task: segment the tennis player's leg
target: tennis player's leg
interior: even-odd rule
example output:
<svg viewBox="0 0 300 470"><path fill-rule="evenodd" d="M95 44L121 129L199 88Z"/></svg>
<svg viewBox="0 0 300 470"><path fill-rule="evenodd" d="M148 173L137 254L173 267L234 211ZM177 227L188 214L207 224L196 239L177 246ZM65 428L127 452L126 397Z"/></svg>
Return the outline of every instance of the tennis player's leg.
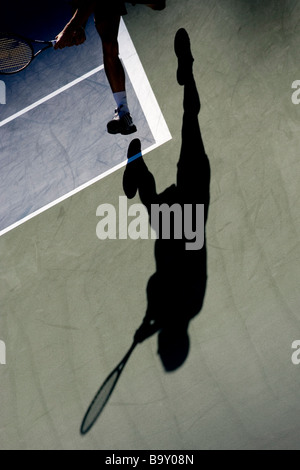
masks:
<svg viewBox="0 0 300 470"><path fill-rule="evenodd" d="M156 1L151 3L146 5L154 10L156 10L160 11L165 9L166 7L166 0L158 0Z"/></svg>
<svg viewBox="0 0 300 470"><path fill-rule="evenodd" d="M95 16L95 25L101 39L103 48L104 65L106 74L108 80L117 105L114 119L108 123L107 129L109 133L114 134L120 133L124 135L128 135L137 131L136 127L133 123L128 106L126 92L126 83L125 72L119 56L119 52L118 35L120 23L120 15L115 15L107 16L102 20L99 14L99 17Z"/></svg>
<svg viewBox="0 0 300 470"><path fill-rule="evenodd" d="M154 10L160 11L165 9L166 7L166 0L155 0L150 3L147 2L150 0L138 0L134 2L132 2L133 5L138 4L144 4L148 7Z"/></svg>
<svg viewBox="0 0 300 470"><path fill-rule="evenodd" d="M210 171L209 164L202 138L198 117L201 107L200 99L193 73L193 65L194 61L191 50L190 40L185 30L179 30L176 36L175 43L175 51L178 58L178 70L177 75L178 83L184 86L184 111L182 129L182 144L177 176L177 187L186 203L206 203L208 190L210 179Z"/></svg>

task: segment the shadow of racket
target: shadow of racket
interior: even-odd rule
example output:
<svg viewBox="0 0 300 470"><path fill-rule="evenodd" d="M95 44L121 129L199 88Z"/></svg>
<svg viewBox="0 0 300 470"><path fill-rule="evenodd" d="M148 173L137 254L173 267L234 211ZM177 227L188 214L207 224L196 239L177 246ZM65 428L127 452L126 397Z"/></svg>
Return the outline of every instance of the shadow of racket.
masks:
<svg viewBox="0 0 300 470"><path fill-rule="evenodd" d="M87 411L82 423L80 431L82 435L87 434L93 426L101 414L108 402L118 382L127 362L132 354L138 343L137 341L134 341L131 347L123 359L119 364L111 373L107 378L97 393L90 406Z"/></svg>

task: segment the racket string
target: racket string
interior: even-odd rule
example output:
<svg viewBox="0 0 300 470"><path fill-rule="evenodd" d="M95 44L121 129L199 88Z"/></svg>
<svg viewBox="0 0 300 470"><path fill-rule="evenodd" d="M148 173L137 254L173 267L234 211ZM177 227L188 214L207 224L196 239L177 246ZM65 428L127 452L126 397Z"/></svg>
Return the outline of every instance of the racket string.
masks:
<svg viewBox="0 0 300 470"><path fill-rule="evenodd" d="M86 434L92 427L101 414L103 410L108 402L115 388L126 365L130 357L137 345L135 341L132 346L122 361L113 371L108 377L101 387L91 404L84 418L81 428L81 433Z"/></svg>
<svg viewBox="0 0 300 470"><path fill-rule="evenodd" d="M85 417L82 425L81 432L84 434L91 428L103 410L109 399L117 383L122 371L116 370L107 380L103 385L98 393L94 399Z"/></svg>
<svg viewBox="0 0 300 470"><path fill-rule="evenodd" d="M30 45L21 39L5 37L0 38L0 72L8 74L17 72L21 70L27 66L31 62L33 55L32 49Z"/></svg>

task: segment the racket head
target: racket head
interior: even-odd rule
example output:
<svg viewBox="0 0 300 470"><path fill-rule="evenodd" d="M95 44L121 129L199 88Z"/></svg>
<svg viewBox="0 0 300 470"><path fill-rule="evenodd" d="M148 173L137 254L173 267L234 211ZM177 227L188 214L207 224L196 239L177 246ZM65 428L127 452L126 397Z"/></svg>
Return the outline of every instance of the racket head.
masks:
<svg viewBox="0 0 300 470"><path fill-rule="evenodd" d="M82 435L87 434L93 426L101 414L106 405L110 398L116 386L121 374L122 370L115 369L111 375L109 376L101 387L90 406L83 420L80 431Z"/></svg>
<svg viewBox="0 0 300 470"><path fill-rule="evenodd" d="M28 67L34 58L34 50L31 42L25 38L12 33L0 33L0 75L12 75L22 71L23 70Z"/></svg>
<svg viewBox="0 0 300 470"><path fill-rule="evenodd" d="M82 435L87 434L93 426L101 414L109 400L117 384L123 370L128 360L131 355L137 344L135 341L132 346L126 355L121 362L111 373L107 378L97 393L90 406L87 411L82 423L80 431Z"/></svg>

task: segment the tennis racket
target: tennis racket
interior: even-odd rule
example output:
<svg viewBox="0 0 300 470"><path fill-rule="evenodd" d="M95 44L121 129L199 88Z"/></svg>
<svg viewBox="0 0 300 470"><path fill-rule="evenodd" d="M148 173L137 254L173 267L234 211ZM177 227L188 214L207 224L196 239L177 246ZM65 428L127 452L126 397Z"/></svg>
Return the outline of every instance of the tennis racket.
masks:
<svg viewBox="0 0 300 470"><path fill-rule="evenodd" d="M11 33L0 33L0 75L11 75L22 71L29 66L36 57L46 50L55 46L56 40L48 41L31 40ZM44 46L40 49L35 53L33 45Z"/></svg>
<svg viewBox="0 0 300 470"><path fill-rule="evenodd" d="M131 347L128 352L120 363L111 373L107 378L97 393L90 406L83 420L81 427L81 434L84 435L88 433L99 417L104 409L110 398L118 382L127 362L132 354L138 343L137 341L134 341Z"/></svg>

